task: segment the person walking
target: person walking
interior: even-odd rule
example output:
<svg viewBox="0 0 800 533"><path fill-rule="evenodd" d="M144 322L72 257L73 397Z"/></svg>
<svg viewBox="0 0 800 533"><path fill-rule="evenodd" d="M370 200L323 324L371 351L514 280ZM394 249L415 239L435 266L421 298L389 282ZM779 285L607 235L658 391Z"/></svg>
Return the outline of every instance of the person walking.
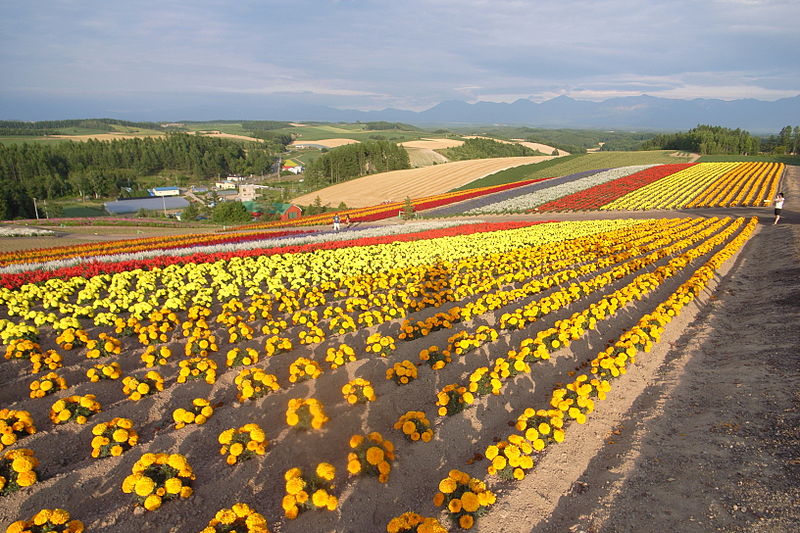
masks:
<svg viewBox="0 0 800 533"><path fill-rule="evenodd" d="M335 214L333 218L333 230L337 233L340 229L340 219L338 214Z"/></svg>
<svg viewBox="0 0 800 533"><path fill-rule="evenodd" d="M779 192L773 201L774 205L774 213L775 217L773 225L776 225L779 221L781 217L781 214L784 202L784 194L781 192Z"/></svg>

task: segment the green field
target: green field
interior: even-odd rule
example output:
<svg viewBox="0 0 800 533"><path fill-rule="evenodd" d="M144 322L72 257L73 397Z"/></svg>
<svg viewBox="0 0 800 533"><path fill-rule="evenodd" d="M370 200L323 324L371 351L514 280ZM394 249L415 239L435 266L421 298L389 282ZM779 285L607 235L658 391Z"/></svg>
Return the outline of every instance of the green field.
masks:
<svg viewBox="0 0 800 533"><path fill-rule="evenodd" d="M185 128L189 131L219 131L223 133L238 135L248 135L252 132L243 128L241 123L213 122L207 122L203 123L186 123Z"/></svg>
<svg viewBox="0 0 800 533"><path fill-rule="evenodd" d="M363 124L332 124L316 125L311 124L307 125L271 130L277 133L287 133L293 135L298 142L318 140L332 138L349 138L363 142L372 140L376 137L381 137L385 140L396 142L403 142L432 136L429 132L419 131L409 131L393 129L389 130L367 130Z"/></svg>
<svg viewBox="0 0 800 533"><path fill-rule="evenodd" d="M755 156L733 155L707 155L702 157L697 161L702 162L770 162L783 163L787 165L800 165L800 156L796 155L763 155Z"/></svg>
<svg viewBox="0 0 800 533"><path fill-rule="evenodd" d="M679 163L688 162L688 158L671 156L675 151L639 151L637 152L602 152L574 155L554 159L540 163L518 167L493 174L472 182L456 190L498 185L526 179L532 179L561 176L591 170L621 167L634 165Z"/></svg>
<svg viewBox="0 0 800 533"><path fill-rule="evenodd" d="M69 142L69 139L43 137L25 136L0 136L0 144L9 145L17 145L27 143L37 143L54 144L62 142Z"/></svg>

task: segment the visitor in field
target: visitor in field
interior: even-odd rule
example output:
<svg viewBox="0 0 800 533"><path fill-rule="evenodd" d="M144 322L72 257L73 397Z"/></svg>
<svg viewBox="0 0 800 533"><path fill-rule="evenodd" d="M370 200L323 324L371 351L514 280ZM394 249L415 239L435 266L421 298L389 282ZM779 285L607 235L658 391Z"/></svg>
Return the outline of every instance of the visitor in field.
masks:
<svg viewBox="0 0 800 533"><path fill-rule="evenodd" d="M348 213L347 215L346 213L345 218L345 223L347 228L349 228L351 225L351 221Z"/></svg>
<svg viewBox="0 0 800 533"><path fill-rule="evenodd" d="M335 214L333 218L333 230L337 232L340 230L340 218L338 214Z"/></svg>
<svg viewBox="0 0 800 533"><path fill-rule="evenodd" d="M775 218L773 224L774 225L778 223L781 217L782 208L784 203L784 194L780 191L774 199L773 202L775 206L774 211Z"/></svg>

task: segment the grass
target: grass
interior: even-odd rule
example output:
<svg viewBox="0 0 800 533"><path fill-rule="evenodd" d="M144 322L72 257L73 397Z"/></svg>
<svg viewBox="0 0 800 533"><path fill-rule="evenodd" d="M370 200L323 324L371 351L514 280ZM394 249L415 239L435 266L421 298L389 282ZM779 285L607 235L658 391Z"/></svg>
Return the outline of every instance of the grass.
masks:
<svg viewBox="0 0 800 533"><path fill-rule="evenodd" d="M72 142L68 139L64 138L56 138L32 136L0 136L0 144L9 145L18 145L26 143L35 143L54 144L64 142Z"/></svg>
<svg viewBox="0 0 800 533"><path fill-rule="evenodd" d="M800 155L760 155L754 156L732 155L704 155L697 161L702 162L768 162L783 163L787 165L800 165Z"/></svg>
<svg viewBox="0 0 800 533"><path fill-rule="evenodd" d="M603 152L573 155L558 158L535 164L522 166L492 174L463 186L455 190L462 190L472 188L499 185L525 179L532 179L561 176L590 170L648 164L664 164L688 162L687 158L675 157L671 155L675 151L639 151L637 152Z"/></svg>
<svg viewBox="0 0 800 533"><path fill-rule="evenodd" d="M362 142L370 140L372 136L380 136L387 140L395 142L403 142L431 136L431 134L422 131L384 130L366 130L363 124L337 124L333 125L318 125L296 126L274 130L277 133L287 133L297 135L297 141L311 141L332 138L351 138Z"/></svg>
<svg viewBox="0 0 800 533"><path fill-rule="evenodd" d="M291 159L297 162L301 163L306 166L323 155L323 153L319 150L305 150L301 151L291 152L283 159Z"/></svg>
<svg viewBox="0 0 800 533"><path fill-rule="evenodd" d="M109 133L109 131L104 129L81 127L66 127L64 128L60 128L57 130L58 134L63 135L85 135L102 134Z"/></svg>
<svg viewBox="0 0 800 533"><path fill-rule="evenodd" d="M250 131L243 128L241 123L230 123L208 122L206 123L190 123L186 124L186 129L190 131L218 131L229 134L238 135L249 135Z"/></svg>
<svg viewBox="0 0 800 533"><path fill-rule="evenodd" d="M74 206L76 207L65 208L63 212L63 217L101 217L108 215L102 207L94 206Z"/></svg>

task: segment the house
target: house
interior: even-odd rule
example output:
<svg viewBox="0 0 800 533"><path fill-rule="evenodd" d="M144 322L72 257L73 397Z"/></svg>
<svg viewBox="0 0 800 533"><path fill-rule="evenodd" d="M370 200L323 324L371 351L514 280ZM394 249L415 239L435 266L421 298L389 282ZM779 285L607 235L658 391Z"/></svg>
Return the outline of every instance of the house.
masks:
<svg viewBox="0 0 800 533"><path fill-rule="evenodd" d="M226 181L230 182L234 182L236 183L245 181L247 179L243 176L239 175L229 175L226 177Z"/></svg>
<svg viewBox="0 0 800 533"><path fill-rule="evenodd" d="M178 187L170 186L166 186L164 187L156 187L152 189L148 190L151 196L157 197L172 196L180 196L180 190Z"/></svg>
<svg viewBox="0 0 800 533"><path fill-rule="evenodd" d="M302 209L298 206L294 204L279 203L275 203L265 208L265 214L279 215L280 220L289 220L298 218L302 216Z"/></svg>
<svg viewBox="0 0 800 533"><path fill-rule="evenodd" d="M225 180L227 181L220 181L215 183L215 189L220 190L236 190L238 185L234 182L230 181Z"/></svg>
<svg viewBox="0 0 800 533"><path fill-rule="evenodd" d="M254 184L243 184L238 186L239 194L239 198L242 202L249 201L253 201L257 198L258 190L261 186Z"/></svg>
<svg viewBox="0 0 800 533"><path fill-rule="evenodd" d="M294 174L298 174L304 171L304 166L296 161L290 159L286 159L283 163L281 167L281 171L288 171Z"/></svg>
<svg viewBox="0 0 800 533"><path fill-rule="evenodd" d="M105 210L112 215L116 215L136 213L142 209L154 211L175 212L181 211L187 207L189 203L184 197L172 197L162 196L160 197L139 198L131 199L123 199L104 203Z"/></svg>
<svg viewBox="0 0 800 533"><path fill-rule="evenodd" d="M221 200L238 200L238 191L234 189L225 189L217 192L217 197Z"/></svg>

